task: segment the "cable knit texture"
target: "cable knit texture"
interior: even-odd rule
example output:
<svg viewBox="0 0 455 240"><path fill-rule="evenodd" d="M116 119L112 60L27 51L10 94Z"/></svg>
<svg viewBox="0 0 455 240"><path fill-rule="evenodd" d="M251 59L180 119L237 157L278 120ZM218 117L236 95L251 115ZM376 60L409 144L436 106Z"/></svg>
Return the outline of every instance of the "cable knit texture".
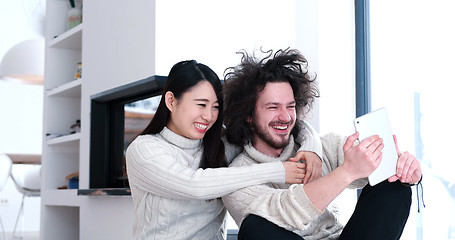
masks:
<svg viewBox="0 0 455 240"><path fill-rule="evenodd" d="M225 235L224 224L225 210L220 197L233 191L247 186L259 184L268 181L283 183L285 179L284 166L279 162L252 166L245 168L233 168L199 169L202 152L201 140L194 140L188 139L174 133L165 127L160 134L152 135L143 135L134 140L126 151L127 169L135 209L134 239L223 239Z"/></svg>
<svg viewBox="0 0 455 240"><path fill-rule="evenodd" d="M223 197L223 202L238 225L240 226L244 218L250 214L254 214L263 217L276 224L288 230L295 232L307 240L316 239L337 239L343 227L343 225L338 221L335 206L330 205L322 212L315 207L313 205L305 193L302 184L296 184L292 185L284 184L266 183L241 189ZM265 163L286 161L295 154L299 144L294 143L292 138L290 143L283 151L279 157L271 157L260 152L250 145L245 146L243 151L232 163L229 167L250 166ZM322 148L322 176L326 175L340 165L344 161L343 146L345 142L345 138L334 134L330 134L321 138ZM367 183L366 179L361 179L351 184L350 187L355 188L363 187Z"/></svg>
<svg viewBox="0 0 455 240"><path fill-rule="evenodd" d="M242 167L219 168L202 170L199 167L203 151L201 140L191 140L174 133L165 127L159 134L138 136L129 146L126 153L127 170L135 211L135 216L133 230L134 239L196 239L200 240L209 239L222 239L226 237L225 226L225 219L226 211L220 197L242 188L261 184L265 182L284 184L285 180L285 171L282 163L278 161ZM308 124L305 123L296 140L303 143L299 151L312 151L322 156L322 146L316 132ZM226 157L229 162L243 150L225 142L226 152Z"/></svg>

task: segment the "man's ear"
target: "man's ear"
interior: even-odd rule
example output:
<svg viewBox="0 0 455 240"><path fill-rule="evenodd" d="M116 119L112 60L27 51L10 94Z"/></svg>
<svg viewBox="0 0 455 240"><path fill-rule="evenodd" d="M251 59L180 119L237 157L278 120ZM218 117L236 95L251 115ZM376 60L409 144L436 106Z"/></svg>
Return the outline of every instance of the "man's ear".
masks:
<svg viewBox="0 0 455 240"><path fill-rule="evenodd" d="M165 95L165 103L170 112L172 112L176 104L176 100L173 93L169 91L167 91Z"/></svg>
<svg viewBox="0 0 455 240"><path fill-rule="evenodd" d="M251 124L252 120L252 117L250 116L248 117L247 117L246 121Z"/></svg>

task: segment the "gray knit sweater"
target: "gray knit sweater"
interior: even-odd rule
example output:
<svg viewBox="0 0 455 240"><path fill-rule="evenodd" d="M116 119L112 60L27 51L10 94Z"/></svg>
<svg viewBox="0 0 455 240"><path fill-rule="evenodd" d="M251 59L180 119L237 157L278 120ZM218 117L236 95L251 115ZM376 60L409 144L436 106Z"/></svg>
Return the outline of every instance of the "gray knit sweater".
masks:
<svg viewBox="0 0 455 240"><path fill-rule="evenodd" d="M254 214L263 217L276 224L288 230L295 232L307 240L316 239L337 239L343 227L336 217L336 213L335 206L330 205L323 211L318 210L311 202L305 193L302 184L297 184L291 185L285 184L266 183L253 186L247 187L234 192L222 198L225 205L239 227L244 218L250 214ZM250 145L245 146L243 151L232 163L229 167L250 166L258 165L260 163L267 163L287 161L289 157L294 155L299 145L294 143L294 141L290 141L290 143L283 151L279 157L271 157L260 152ZM346 138L333 134L321 137L323 150L323 155L322 176L326 175L337 167L341 165L344 160L343 147ZM357 188L365 186L367 182L366 178L356 181L349 186L352 188Z"/></svg>
<svg viewBox="0 0 455 240"><path fill-rule="evenodd" d="M127 171L135 209L135 216L133 230L134 239L222 239L226 236L224 223L226 211L220 197L247 186L253 186L266 182L285 183L285 177L284 167L281 162L277 162L240 167L207 169L203 170L199 168L202 152L201 140L191 140L174 133L165 127L159 134L138 136L131 144L126 151ZM301 150L307 150L320 149L320 144L305 145ZM227 155L232 155L233 149L228 147ZM311 132L307 132L304 137L311 138Z"/></svg>

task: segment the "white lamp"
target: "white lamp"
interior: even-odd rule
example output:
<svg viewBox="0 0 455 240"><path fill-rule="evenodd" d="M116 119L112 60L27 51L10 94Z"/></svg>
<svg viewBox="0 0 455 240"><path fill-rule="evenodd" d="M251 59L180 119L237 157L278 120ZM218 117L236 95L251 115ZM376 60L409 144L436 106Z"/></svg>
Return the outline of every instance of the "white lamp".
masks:
<svg viewBox="0 0 455 240"><path fill-rule="evenodd" d="M13 46L4 56L0 65L0 79L8 81L13 81L30 84L43 84L44 74L44 51L45 43L44 38L39 38L37 39L32 39L23 41Z"/></svg>

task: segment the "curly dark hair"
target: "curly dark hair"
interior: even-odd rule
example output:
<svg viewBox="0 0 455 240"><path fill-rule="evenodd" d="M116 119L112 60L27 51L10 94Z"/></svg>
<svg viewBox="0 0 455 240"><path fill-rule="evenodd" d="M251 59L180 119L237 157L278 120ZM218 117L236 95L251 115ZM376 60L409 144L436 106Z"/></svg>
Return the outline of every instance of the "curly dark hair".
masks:
<svg viewBox="0 0 455 240"><path fill-rule="evenodd" d="M228 141L238 146L242 146L252 142L253 138L253 129L247 119L253 117L259 93L263 90L268 82L289 82L293 90L296 103L296 110L297 116L304 116L305 109L310 110L315 98L320 96L315 81L316 75L311 76L308 71L308 63L304 56L297 50L288 48L283 50L279 49L274 55L272 50L260 52L267 54L265 58L259 59L253 55L249 55L244 50L238 53L242 54L241 63L234 67L227 68L225 72L224 94L225 100L224 123L226 127L225 132ZM300 121L296 121L295 126L291 133L295 137L300 129Z"/></svg>

